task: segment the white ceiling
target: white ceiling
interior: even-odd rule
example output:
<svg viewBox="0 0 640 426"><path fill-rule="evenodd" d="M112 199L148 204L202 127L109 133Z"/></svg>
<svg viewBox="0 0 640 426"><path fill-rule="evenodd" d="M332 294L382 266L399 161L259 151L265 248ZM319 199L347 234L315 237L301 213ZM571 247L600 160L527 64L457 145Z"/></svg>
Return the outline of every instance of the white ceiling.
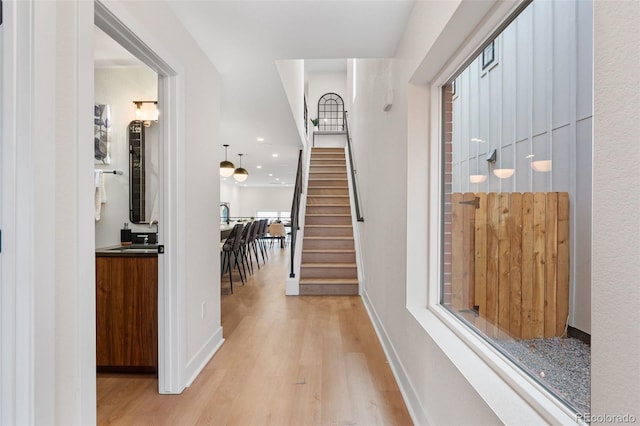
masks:
<svg viewBox="0 0 640 426"><path fill-rule="evenodd" d="M221 74L222 92L220 126L220 154L224 155L223 144L229 144L228 159L238 166L238 154L243 152L242 166L249 171L249 179L242 185L251 186L267 186L294 183L300 141L289 105L275 63L279 59L306 59L305 68L314 72L346 70L346 58L374 58L393 57L415 0L344 0L340 1L296 0L283 1L273 0L246 1L222 0L168 0L171 7ZM106 55L96 53L96 60L107 61ZM258 137L264 138L264 142L257 142Z"/></svg>

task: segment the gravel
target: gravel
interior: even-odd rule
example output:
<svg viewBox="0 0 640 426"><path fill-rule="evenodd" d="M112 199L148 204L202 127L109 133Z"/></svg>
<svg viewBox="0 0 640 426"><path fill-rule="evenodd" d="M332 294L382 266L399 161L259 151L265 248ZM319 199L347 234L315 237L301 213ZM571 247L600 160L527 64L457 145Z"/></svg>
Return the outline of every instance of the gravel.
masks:
<svg viewBox="0 0 640 426"><path fill-rule="evenodd" d="M579 413L590 413L590 347L578 339L555 337L551 338L524 340L496 340L497 344L504 348L513 358L521 363L529 373L544 385L563 399Z"/></svg>

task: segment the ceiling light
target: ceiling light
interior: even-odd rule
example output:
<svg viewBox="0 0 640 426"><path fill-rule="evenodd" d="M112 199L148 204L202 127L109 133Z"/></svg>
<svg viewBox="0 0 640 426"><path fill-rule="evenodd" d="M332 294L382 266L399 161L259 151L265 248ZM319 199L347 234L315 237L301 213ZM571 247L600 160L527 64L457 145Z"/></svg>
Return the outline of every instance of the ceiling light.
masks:
<svg viewBox="0 0 640 426"><path fill-rule="evenodd" d="M515 170L516 169L494 169L493 171L494 175L501 179L504 179L509 178L514 174Z"/></svg>
<svg viewBox="0 0 640 426"><path fill-rule="evenodd" d="M275 153L271 155L273 156L272 157L276 158L279 156L277 155L279 154Z"/></svg>
<svg viewBox="0 0 640 426"><path fill-rule="evenodd" d="M260 137L258 137L257 140L259 142L263 142L264 140L264 138Z"/></svg>
<svg viewBox="0 0 640 426"><path fill-rule="evenodd" d="M257 165L256 167L257 169L261 169L263 167L261 165Z"/></svg>
<svg viewBox="0 0 640 426"><path fill-rule="evenodd" d="M271 177L274 175L271 173L270 172L268 176Z"/></svg>
<svg viewBox="0 0 640 426"><path fill-rule="evenodd" d="M226 147L225 148L225 160L221 162L220 163L220 175L224 177L230 177L234 172L235 167L233 163L229 161L227 161L227 149L229 145L226 144L222 146Z"/></svg>
<svg viewBox="0 0 640 426"><path fill-rule="evenodd" d="M531 166L532 169L537 172L550 172L552 169L552 160L542 160L538 161L532 161Z"/></svg>
<svg viewBox="0 0 640 426"><path fill-rule="evenodd" d="M244 182L248 177L248 172L246 169L242 168L242 162L241 164L243 154L238 154L240 158L239 165L240 163L240 167L236 168L233 173L233 175L234 179L238 182Z"/></svg>

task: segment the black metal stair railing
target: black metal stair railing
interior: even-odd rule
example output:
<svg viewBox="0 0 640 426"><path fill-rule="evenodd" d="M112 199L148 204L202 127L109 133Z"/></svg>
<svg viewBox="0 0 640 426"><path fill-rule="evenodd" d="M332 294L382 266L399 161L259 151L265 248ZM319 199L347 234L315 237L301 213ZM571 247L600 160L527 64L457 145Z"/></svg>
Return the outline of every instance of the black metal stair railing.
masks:
<svg viewBox="0 0 640 426"><path fill-rule="evenodd" d="M299 229L299 219L300 201L303 184L302 155L304 150L300 150L299 154L296 179L291 212L291 251L290 249L291 265L290 278L295 278L295 251L297 232Z"/></svg>
<svg viewBox="0 0 640 426"><path fill-rule="evenodd" d="M349 156L349 160L351 173L350 172L353 191L355 208L357 221L364 222L364 218L361 213L360 203L359 202L357 186L356 181L356 170L354 166L351 144L351 137L349 132L348 119L348 112L345 110L343 114L344 118L344 128L346 133L347 147Z"/></svg>

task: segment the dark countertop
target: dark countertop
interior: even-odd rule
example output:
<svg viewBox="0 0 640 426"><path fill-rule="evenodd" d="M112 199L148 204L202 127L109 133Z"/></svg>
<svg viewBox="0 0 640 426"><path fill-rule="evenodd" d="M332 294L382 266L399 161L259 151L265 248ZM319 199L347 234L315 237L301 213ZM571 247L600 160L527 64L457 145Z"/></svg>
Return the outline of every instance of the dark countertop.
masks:
<svg viewBox="0 0 640 426"><path fill-rule="evenodd" d="M157 257L157 245L152 245L134 244L136 245L122 246L118 245L96 249L96 257Z"/></svg>

